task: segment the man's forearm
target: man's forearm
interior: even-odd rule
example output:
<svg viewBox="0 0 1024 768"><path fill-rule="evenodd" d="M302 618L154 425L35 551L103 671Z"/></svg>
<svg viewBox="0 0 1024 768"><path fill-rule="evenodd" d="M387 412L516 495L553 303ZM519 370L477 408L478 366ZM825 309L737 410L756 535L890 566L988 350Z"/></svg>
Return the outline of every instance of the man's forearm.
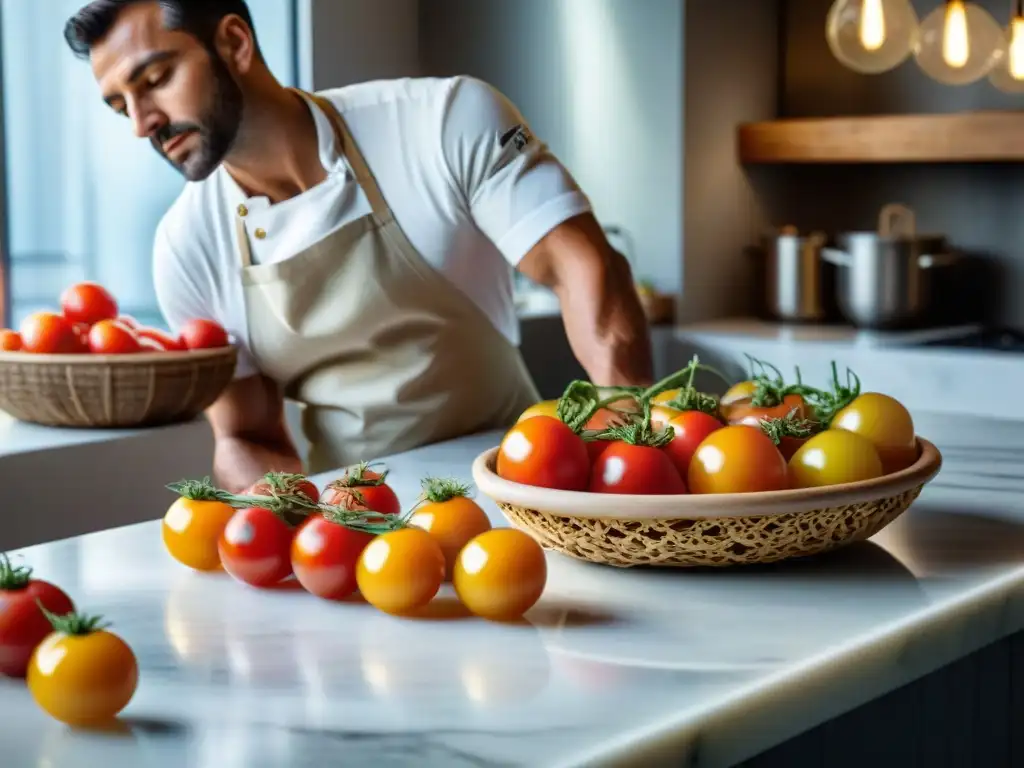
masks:
<svg viewBox="0 0 1024 768"><path fill-rule="evenodd" d="M221 437L216 440L214 460L214 476L218 486L232 493L240 493L268 472L273 471L291 473L303 473L302 463L293 446L268 446L238 437Z"/></svg>
<svg viewBox="0 0 1024 768"><path fill-rule="evenodd" d="M648 322L635 289L629 265L621 255L613 252L607 258L601 268L573 276L577 282L567 280L556 285L567 335L574 354L593 382L601 386L646 385L653 383L653 366Z"/></svg>

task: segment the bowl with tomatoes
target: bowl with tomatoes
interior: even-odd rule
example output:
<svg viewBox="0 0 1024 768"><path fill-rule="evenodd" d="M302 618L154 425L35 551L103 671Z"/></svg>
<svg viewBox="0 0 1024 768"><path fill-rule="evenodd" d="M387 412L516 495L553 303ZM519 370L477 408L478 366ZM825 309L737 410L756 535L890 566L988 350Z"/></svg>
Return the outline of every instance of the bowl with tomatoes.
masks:
<svg viewBox="0 0 1024 768"><path fill-rule="evenodd" d="M821 389L760 373L730 387L720 398L692 388L696 358L688 367L650 388L626 388L610 392L575 381L560 400L541 402L527 410L505 434L500 444L477 457L471 470L479 490L494 501L509 522L533 535L543 546L579 559L624 567L640 565L703 567L762 564L819 554L872 537L908 509L942 465L941 453L931 442L916 434L910 413L899 401L880 392L862 392L857 378L841 384L834 370L832 384Z"/></svg>
<svg viewBox="0 0 1024 768"><path fill-rule="evenodd" d="M237 350L226 331L214 321L199 317L184 324L177 336L159 328L147 327L120 312L116 299L98 283L77 283L61 294L59 310L35 312L24 319L18 328L0 330L0 408L18 420L50 426L96 428L132 428L163 425L191 420L212 404L232 380L237 362Z"/></svg>

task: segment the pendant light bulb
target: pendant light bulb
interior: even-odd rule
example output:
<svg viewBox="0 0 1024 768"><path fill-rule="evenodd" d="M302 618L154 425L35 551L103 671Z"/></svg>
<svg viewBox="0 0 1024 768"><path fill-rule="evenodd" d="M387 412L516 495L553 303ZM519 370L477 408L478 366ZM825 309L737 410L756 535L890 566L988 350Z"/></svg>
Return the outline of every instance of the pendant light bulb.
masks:
<svg viewBox="0 0 1024 768"><path fill-rule="evenodd" d="M965 0L945 0L922 20L914 54L919 67L932 79L948 85L965 85L981 79L993 71L1006 49L1005 34L991 14L976 3Z"/></svg>
<svg viewBox="0 0 1024 768"><path fill-rule="evenodd" d="M865 74L877 74L894 69L909 57L914 47L919 20L910 0L835 0L826 18L826 39L835 57L847 68Z"/></svg>
<svg viewBox="0 0 1024 768"><path fill-rule="evenodd" d="M989 80L992 85L999 90L1010 94L1017 94L1024 93L1024 3L1020 0L1015 0L1013 13L1009 24L1004 34L1005 47L1003 54L989 75Z"/></svg>

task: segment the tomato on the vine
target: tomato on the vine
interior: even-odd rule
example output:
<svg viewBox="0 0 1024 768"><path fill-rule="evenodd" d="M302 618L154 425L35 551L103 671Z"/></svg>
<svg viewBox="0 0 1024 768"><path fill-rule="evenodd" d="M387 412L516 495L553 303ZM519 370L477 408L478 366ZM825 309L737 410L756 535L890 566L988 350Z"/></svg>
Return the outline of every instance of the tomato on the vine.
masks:
<svg viewBox="0 0 1024 768"><path fill-rule="evenodd" d="M686 485L672 461L662 447L630 443L625 441L615 441L605 449L594 463L589 487L590 491L596 493L661 495L666 494L683 494L687 492Z"/></svg>
<svg viewBox="0 0 1024 768"><path fill-rule="evenodd" d="M390 515L401 514L401 505L396 493L386 482L387 470L379 472L369 469L367 464L363 463L345 472L343 476L327 485L321 499L326 504L346 507L350 509L363 509Z"/></svg>
<svg viewBox="0 0 1024 768"><path fill-rule="evenodd" d="M51 312L36 312L25 318L20 325L20 333L23 351L35 353L60 354L81 352L81 340L70 322L62 316Z"/></svg>
<svg viewBox="0 0 1024 768"><path fill-rule="evenodd" d="M409 520L409 524L426 530L437 540L445 556L446 566L445 580L451 579L455 561L460 551L471 539L491 529L491 522L482 508L474 501L468 497L469 487L457 481L447 479L425 478L422 482L424 503L416 507Z"/></svg>
<svg viewBox="0 0 1024 768"><path fill-rule="evenodd" d="M360 592L367 602L386 613L398 615L409 613L427 605L437 593L445 577L445 558L440 545L433 536L418 527L408 527L379 535L362 551L357 566L357 582Z"/></svg>
<svg viewBox="0 0 1024 768"><path fill-rule="evenodd" d="M237 510L225 527L218 541L218 551L221 563L225 570L236 579L255 587L268 587L278 584L292 574L291 547L294 532L292 527L271 510L260 507L250 507Z"/></svg>
<svg viewBox="0 0 1024 768"><path fill-rule="evenodd" d="M917 460L918 450L913 419L905 406L895 399L887 395L869 392L861 394L835 415L830 424L830 429L841 429L858 434L868 439L877 449L886 473L896 472L910 466Z"/></svg>
<svg viewBox="0 0 1024 768"><path fill-rule="evenodd" d="M680 411L657 405L652 411L652 424L660 428L671 428L674 434L673 439L662 449L669 457L682 478L686 478L692 457L698 446L708 435L724 426L720 420L709 414L698 410Z"/></svg>
<svg viewBox="0 0 1024 768"><path fill-rule="evenodd" d="M201 571L211 571L220 569L219 541L228 523L235 514L234 508L221 501L205 499L200 494L191 498L187 495L180 496L169 508L162 521L162 540L169 554L177 561L190 568Z"/></svg>
<svg viewBox="0 0 1024 768"><path fill-rule="evenodd" d="M798 419L806 419L813 415L812 410L804 397L798 394L789 394L784 396L781 402L771 405L754 405L751 400L740 400L728 405L723 405L721 410L724 417L729 424L742 424L757 427L761 420L767 419L792 417Z"/></svg>
<svg viewBox="0 0 1024 768"><path fill-rule="evenodd" d="M866 438L853 432L837 429L822 432L808 439L789 461L791 486L801 488L829 486L873 479L883 475L883 467L877 451L872 443Z"/></svg>
<svg viewBox="0 0 1024 768"><path fill-rule="evenodd" d="M585 430L602 431L627 424L633 414L639 414L640 410L635 400L624 400L612 404L614 411L611 407L599 408L586 423ZM601 440L587 440L586 444L589 457L592 463L596 460L606 448L614 442L613 440L603 439Z"/></svg>
<svg viewBox="0 0 1024 768"><path fill-rule="evenodd" d="M357 590L356 569L360 555L375 537L370 533L354 529L328 519L322 514L314 514L300 526L291 543L291 565L297 580L310 593L326 599L337 600L344 599Z"/></svg>
<svg viewBox="0 0 1024 768"><path fill-rule="evenodd" d="M775 491L788 488L788 469L786 461L771 439L756 427L745 425L730 425L714 431L699 445L692 458L687 476L690 493L736 493Z"/></svg>
<svg viewBox="0 0 1024 768"><path fill-rule="evenodd" d="M37 704L52 717L71 726L98 725L108 723L130 702L137 688L139 673L136 655L122 638L107 630L100 617L85 616L73 613L59 616L52 613L47 618L53 630L34 651L27 673L27 686Z"/></svg>
<svg viewBox="0 0 1024 768"><path fill-rule="evenodd" d="M63 590L46 581L32 578L32 569L24 566L14 566L6 555L0 555L0 675L20 678L25 676L32 653L41 641L52 632L52 626L37 604L37 600L51 612L59 614L70 613L75 609L72 601Z"/></svg>
<svg viewBox="0 0 1024 768"><path fill-rule="evenodd" d="M118 316L118 305L112 294L102 286L94 282L82 282L68 287L61 295L60 300L63 316L72 323L84 323L90 325L106 320L115 320Z"/></svg>
<svg viewBox="0 0 1024 768"><path fill-rule="evenodd" d="M91 326L88 335L88 343L90 351L96 354L130 354L140 352L142 348L136 334L132 329L116 320L101 320Z"/></svg>
<svg viewBox="0 0 1024 768"><path fill-rule="evenodd" d="M544 591L547 575L546 561L542 547L528 534L513 528L498 528L476 535L460 551L454 565L453 585L460 600L472 613L491 620L506 621L518 619L538 601Z"/></svg>
<svg viewBox="0 0 1024 768"><path fill-rule="evenodd" d="M513 426L505 435L499 448L496 465L497 474L507 480L528 485L564 490L582 491L587 487L590 473L590 460L586 443L564 423L556 418L541 415L529 418Z"/></svg>
<svg viewBox="0 0 1024 768"><path fill-rule="evenodd" d="M320 501L320 492L316 485L304 475L300 474L275 472L269 472L256 481L245 490L242 495L249 496L275 496L303 494L313 505Z"/></svg>
<svg viewBox="0 0 1024 768"><path fill-rule="evenodd" d="M746 380L732 385L721 398L720 402L722 406L729 406L743 400L748 400L752 398L756 392L757 388L757 383L752 380Z"/></svg>

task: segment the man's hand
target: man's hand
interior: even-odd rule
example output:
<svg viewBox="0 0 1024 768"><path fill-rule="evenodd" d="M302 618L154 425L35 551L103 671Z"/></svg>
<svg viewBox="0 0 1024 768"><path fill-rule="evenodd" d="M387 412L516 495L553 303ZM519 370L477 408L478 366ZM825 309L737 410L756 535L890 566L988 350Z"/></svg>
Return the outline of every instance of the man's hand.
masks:
<svg viewBox="0 0 1024 768"><path fill-rule="evenodd" d="M611 247L594 215L588 213L571 218L551 231L520 262L518 269L530 279L553 290L559 299L563 320L572 350L593 383L599 386L645 386L653 383L653 365L648 323L635 288L630 267L625 258Z"/></svg>
<svg viewBox="0 0 1024 768"><path fill-rule="evenodd" d="M283 397L275 384L263 376L257 375L234 381L207 412L215 438L214 475L218 486L232 493L240 493L269 471L299 473L303 471L302 462L288 432L284 417Z"/></svg>

